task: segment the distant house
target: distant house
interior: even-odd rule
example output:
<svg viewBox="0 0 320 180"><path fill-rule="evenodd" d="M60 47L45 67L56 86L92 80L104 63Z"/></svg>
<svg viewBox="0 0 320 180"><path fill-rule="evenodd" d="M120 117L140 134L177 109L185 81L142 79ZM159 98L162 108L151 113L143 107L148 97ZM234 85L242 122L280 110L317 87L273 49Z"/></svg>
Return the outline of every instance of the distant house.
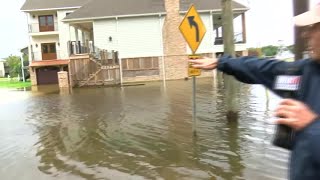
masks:
<svg viewBox="0 0 320 180"><path fill-rule="evenodd" d="M6 64L5 60L0 60L0 77L7 77L9 74L9 69L7 65Z"/></svg>
<svg viewBox="0 0 320 180"><path fill-rule="evenodd" d="M2 60L0 60L0 77L5 77L5 68L4 61Z"/></svg>
<svg viewBox="0 0 320 180"><path fill-rule="evenodd" d="M123 82L155 80L181 79L187 76L187 66L184 55L191 53L178 29L181 20L191 3L194 3L200 14L206 27L207 32L197 53L209 55L223 51L221 11L221 0L141 0L137 1L129 0L51 0L47 1L35 0L27 0L20 10L26 13L28 18L30 42L29 51L32 84L46 84L58 82L57 72L61 70L70 70L69 61L73 56L96 53L98 50L119 51L121 75ZM237 35L236 52L246 52L245 13L249 8L234 1L234 16L242 19L242 33Z"/></svg>

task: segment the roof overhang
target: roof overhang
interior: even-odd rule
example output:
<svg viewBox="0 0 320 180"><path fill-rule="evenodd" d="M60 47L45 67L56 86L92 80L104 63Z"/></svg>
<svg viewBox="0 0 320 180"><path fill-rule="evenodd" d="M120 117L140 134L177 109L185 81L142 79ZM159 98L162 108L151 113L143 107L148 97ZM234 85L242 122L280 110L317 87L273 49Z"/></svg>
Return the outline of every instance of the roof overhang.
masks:
<svg viewBox="0 0 320 180"><path fill-rule="evenodd" d="M67 22L84 21L89 21L107 19L123 18L138 17L156 16L162 16L166 15L166 12L160 12L158 13L138 14L123 15L109 16L94 17L82 18L67 19L63 19L62 22ZM200 10L197 12L202 13L211 13L216 14L221 13L221 10ZM233 9L233 12L238 13L240 13L245 12L249 10L249 8L236 8L238 9ZM184 14L188 12L186 11L180 11L180 14Z"/></svg>
<svg viewBox="0 0 320 180"><path fill-rule="evenodd" d="M73 7L64 7L54 8L40 9L35 9L21 10L23 12L27 12L42 11L50 11L65 10L74 9L78 9L82 6L77 6Z"/></svg>
<svg viewBox="0 0 320 180"><path fill-rule="evenodd" d="M138 17L155 16L159 16L166 15L166 13L164 12L159 12L161 13L156 13L140 14L136 14L124 15L108 16L95 17L81 18L67 19L63 19L62 22L66 22L83 21L90 21L97 20L108 19L123 18Z"/></svg>
<svg viewBox="0 0 320 180"><path fill-rule="evenodd" d="M217 14L222 12L222 10L220 9L216 9L212 10L197 10L198 13L213 13ZM237 8L232 10L234 11L232 12L245 12L251 9L247 8ZM180 11L180 14L185 14L188 12L186 11Z"/></svg>

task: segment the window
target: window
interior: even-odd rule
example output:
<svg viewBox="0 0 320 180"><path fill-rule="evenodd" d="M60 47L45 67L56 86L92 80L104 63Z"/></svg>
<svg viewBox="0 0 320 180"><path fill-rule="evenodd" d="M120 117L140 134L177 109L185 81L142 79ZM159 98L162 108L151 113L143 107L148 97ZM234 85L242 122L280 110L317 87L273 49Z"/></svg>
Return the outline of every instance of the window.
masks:
<svg viewBox="0 0 320 180"><path fill-rule="evenodd" d="M49 26L53 26L54 24L53 16L47 16L47 25Z"/></svg>
<svg viewBox="0 0 320 180"><path fill-rule="evenodd" d="M57 58L56 49L56 43L43 43L42 45L41 43L42 55L42 60L50 60L55 59Z"/></svg>
<svg viewBox="0 0 320 180"><path fill-rule="evenodd" d="M46 22L46 17L44 16L40 16L39 18L39 22L40 26L46 26L47 25Z"/></svg>
<svg viewBox="0 0 320 180"><path fill-rule="evenodd" d="M42 53L49 53L49 49L47 45L42 45Z"/></svg>
<svg viewBox="0 0 320 180"><path fill-rule="evenodd" d="M53 31L54 31L54 20L53 15L47 15L43 16L39 16L39 28L40 32Z"/></svg>
<svg viewBox="0 0 320 180"><path fill-rule="evenodd" d="M41 45L42 49L42 53L56 53L56 44L54 43L45 43Z"/></svg>
<svg viewBox="0 0 320 180"><path fill-rule="evenodd" d="M56 53L56 44L55 43L53 44L49 44L50 53Z"/></svg>

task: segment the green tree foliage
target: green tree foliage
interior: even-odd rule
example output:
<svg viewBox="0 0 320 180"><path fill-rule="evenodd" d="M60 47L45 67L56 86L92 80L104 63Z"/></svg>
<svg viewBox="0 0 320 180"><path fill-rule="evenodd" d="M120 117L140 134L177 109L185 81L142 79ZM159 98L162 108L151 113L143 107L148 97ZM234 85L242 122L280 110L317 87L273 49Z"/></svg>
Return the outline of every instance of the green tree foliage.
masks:
<svg viewBox="0 0 320 180"><path fill-rule="evenodd" d="M249 48L248 50L248 54L251 56L259 56L257 57L264 56L273 56L277 55L278 51L279 53L280 48L278 46L268 45L270 46L265 46L261 48ZM294 54L294 45L292 45L284 47L284 50L287 50Z"/></svg>
<svg viewBox="0 0 320 180"><path fill-rule="evenodd" d="M279 49L277 46L274 46L270 45L268 46L262 47L262 53L266 56L275 56L277 53Z"/></svg>
<svg viewBox="0 0 320 180"><path fill-rule="evenodd" d="M6 58L5 59L7 64L9 68L9 73L11 77L17 77L21 72L21 61L19 56L11 56L13 55L10 56Z"/></svg>

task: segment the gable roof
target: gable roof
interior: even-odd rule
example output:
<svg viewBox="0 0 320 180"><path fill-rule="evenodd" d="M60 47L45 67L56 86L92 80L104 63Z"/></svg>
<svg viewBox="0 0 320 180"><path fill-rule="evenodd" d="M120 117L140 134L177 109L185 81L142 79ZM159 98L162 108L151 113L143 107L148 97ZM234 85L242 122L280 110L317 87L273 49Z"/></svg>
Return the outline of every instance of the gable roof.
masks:
<svg viewBox="0 0 320 180"><path fill-rule="evenodd" d="M92 0L65 18L64 21L80 20L86 20L107 18L109 17L142 15L151 14L165 14L166 11L165 8L164 0ZM180 11L187 11L191 3L195 4L195 5L199 11L209 11L213 10L220 11L221 9L221 0L180 0ZM233 8L236 9L245 11L249 9L249 8L239 3L233 1Z"/></svg>
<svg viewBox="0 0 320 180"><path fill-rule="evenodd" d="M88 3L73 13L67 16L65 19L80 19L87 18L108 17L126 15L148 14L163 13L165 12L164 0L93 0Z"/></svg>
<svg viewBox="0 0 320 180"><path fill-rule="evenodd" d="M27 11L40 10L55 9L74 8L78 8L82 6L86 3L90 1L91 0L26 0L22 7L21 8L22 11Z"/></svg>
<svg viewBox="0 0 320 180"><path fill-rule="evenodd" d="M166 12L164 2L166 0L27 0L21 8L22 11L29 11L42 10L57 9L80 8L65 18L66 21L70 20L81 19L89 19L111 17L117 16L155 14L164 13ZM202 11L221 10L221 0L180 0L180 9L182 12L187 11L189 7L192 3L196 5L198 11ZM248 10L249 8L237 2L233 1L233 9Z"/></svg>

